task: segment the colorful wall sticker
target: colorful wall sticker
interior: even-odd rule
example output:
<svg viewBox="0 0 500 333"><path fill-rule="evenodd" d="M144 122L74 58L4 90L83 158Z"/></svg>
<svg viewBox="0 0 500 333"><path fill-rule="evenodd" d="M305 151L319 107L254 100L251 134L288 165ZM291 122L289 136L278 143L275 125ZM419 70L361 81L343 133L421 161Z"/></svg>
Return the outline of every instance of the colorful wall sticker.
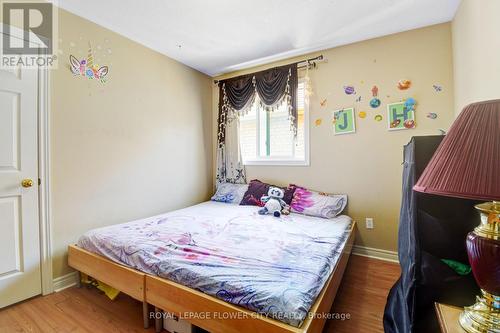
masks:
<svg viewBox="0 0 500 333"><path fill-rule="evenodd" d="M355 133L356 129L355 124L355 117L354 108L348 108L344 109L333 111L333 118L335 119L334 128L334 134L337 135L352 133Z"/></svg>
<svg viewBox="0 0 500 333"><path fill-rule="evenodd" d="M434 83L433 87L436 93L437 92L441 92L443 88L442 87L441 85L435 84Z"/></svg>
<svg viewBox="0 0 500 333"><path fill-rule="evenodd" d="M403 125L406 129L411 129L416 127L416 124L414 120L408 120L404 122Z"/></svg>
<svg viewBox="0 0 500 333"><path fill-rule="evenodd" d="M348 85L343 87L344 89L345 94L349 95L356 94L356 92L354 86Z"/></svg>
<svg viewBox="0 0 500 333"><path fill-rule="evenodd" d="M362 96L358 96L356 99L356 102L361 102L362 98Z"/></svg>
<svg viewBox="0 0 500 333"><path fill-rule="evenodd" d="M366 114L367 115L365 111L360 111L358 114L359 118L363 119L366 118Z"/></svg>
<svg viewBox="0 0 500 333"><path fill-rule="evenodd" d="M399 90L405 90L409 89L411 85L411 81L406 79L403 79L398 82L397 86Z"/></svg>
<svg viewBox="0 0 500 333"><path fill-rule="evenodd" d="M83 76L89 79L94 79L98 80L103 84L106 80L109 70L108 66L100 66L94 63L94 58L92 48L90 42L88 52L86 59L77 60L76 56L70 55L70 68L72 73L76 76Z"/></svg>
<svg viewBox="0 0 500 333"><path fill-rule="evenodd" d="M320 100L320 105L321 107L325 107L327 103L327 99L326 98L324 99L321 101Z"/></svg>
<svg viewBox="0 0 500 333"><path fill-rule="evenodd" d="M371 90L372 92L372 97L373 97L370 101L370 105L372 108L376 108L380 106L381 102L379 98L378 97L378 87L375 85L374 85Z"/></svg>
<svg viewBox="0 0 500 333"><path fill-rule="evenodd" d="M370 105L372 108L376 108L380 106L381 102L377 97L375 97L370 100Z"/></svg>
<svg viewBox="0 0 500 333"><path fill-rule="evenodd" d="M436 119L438 117L437 113L435 113L429 112L431 113L427 113L426 117L430 119Z"/></svg>
<svg viewBox="0 0 500 333"><path fill-rule="evenodd" d="M415 110L416 102L416 100L414 98L410 97L404 101L405 107L406 108L409 110Z"/></svg>
<svg viewBox="0 0 500 333"><path fill-rule="evenodd" d="M374 120L378 122L382 121L383 120L383 116L380 114L378 114L374 116Z"/></svg>
<svg viewBox="0 0 500 333"><path fill-rule="evenodd" d="M322 120L323 119L319 118L315 120L315 124L316 126L320 126L322 124Z"/></svg>
<svg viewBox="0 0 500 333"><path fill-rule="evenodd" d="M415 118L415 109L416 101L412 98L408 98L406 101L389 104L387 106L388 128L389 130L393 130L410 129L416 127Z"/></svg>

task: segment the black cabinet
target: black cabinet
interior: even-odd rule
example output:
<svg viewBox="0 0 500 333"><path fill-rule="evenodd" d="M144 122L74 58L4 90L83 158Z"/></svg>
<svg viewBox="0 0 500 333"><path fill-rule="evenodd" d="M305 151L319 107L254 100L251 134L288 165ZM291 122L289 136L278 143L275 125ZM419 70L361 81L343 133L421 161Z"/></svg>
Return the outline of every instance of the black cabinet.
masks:
<svg viewBox="0 0 500 333"><path fill-rule="evenodd" d="M471 273L467 275L460 275L443 262L442 259L448 259L468 264L465 242L466 234L478 224L479 217L474 208L475 201L443 197L415 192L412 188L425 168L444 136L413 137L404 148L403 188L398 237L398 254L402 274L391 290L388 297L384 315L384 328L386 333L439 332L439 327L434 312L434 301L459 306L472 305L479 290Z"/></svg>

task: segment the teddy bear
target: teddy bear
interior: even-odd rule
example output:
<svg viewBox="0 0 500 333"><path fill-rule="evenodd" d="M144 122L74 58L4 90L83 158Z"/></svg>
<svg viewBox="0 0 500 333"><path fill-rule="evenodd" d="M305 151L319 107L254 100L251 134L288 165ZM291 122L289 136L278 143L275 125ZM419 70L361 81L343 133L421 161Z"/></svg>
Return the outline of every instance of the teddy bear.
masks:
<svg viewBox="0 0 500 333"><path fill-rule="evenodd" d="M272 214L276 217L280 217L282 208L287 206L284 200L283 202L284 193L283 189L275 187L270 187L268 191L268 196L261 196L261 202L265 203L264 207L257 212L262 215L268 214Z"/></svg>

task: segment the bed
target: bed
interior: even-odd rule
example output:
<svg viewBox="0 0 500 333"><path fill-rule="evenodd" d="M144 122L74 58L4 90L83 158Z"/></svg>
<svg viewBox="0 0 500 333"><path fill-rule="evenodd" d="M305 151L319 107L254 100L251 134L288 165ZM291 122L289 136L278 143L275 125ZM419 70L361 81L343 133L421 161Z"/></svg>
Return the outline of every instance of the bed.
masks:
<svg viewBox="0 0 500 333"><path fill-rule="evenodd" d="M344 270L354 239L354 223L348 216L340 216L333 219L324 219L293 214L279 218L257 214L257 208L253 206L242 206L209 201L194 206L149 218L92 230L83 235L75 246L69 246L69 262L72 267L107 283L139 300L180 316L200 327L215 332L233 332L250 330L262 332L319 332L323 326L325 317L320 313L328 313Z"/></svg>

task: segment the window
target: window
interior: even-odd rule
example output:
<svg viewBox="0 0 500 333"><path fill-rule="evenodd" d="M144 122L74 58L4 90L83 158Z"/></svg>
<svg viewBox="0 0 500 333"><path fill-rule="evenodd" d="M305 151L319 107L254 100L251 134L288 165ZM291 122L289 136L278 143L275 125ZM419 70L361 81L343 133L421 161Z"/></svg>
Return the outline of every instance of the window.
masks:
<svg viewBox="0 0 500 333"><path fill-rule="evenodd" d="M297 124L297 136L295 140L290 127L290 122L288 118L288 111L285 105L271 112L267 112L259 107L257 102L246 114L239 117L239 135L242 158L245 165L309 165L308 150L308 116L305 104L304 82L300 81L298 85L297 100L298 115Z"/></svg>

